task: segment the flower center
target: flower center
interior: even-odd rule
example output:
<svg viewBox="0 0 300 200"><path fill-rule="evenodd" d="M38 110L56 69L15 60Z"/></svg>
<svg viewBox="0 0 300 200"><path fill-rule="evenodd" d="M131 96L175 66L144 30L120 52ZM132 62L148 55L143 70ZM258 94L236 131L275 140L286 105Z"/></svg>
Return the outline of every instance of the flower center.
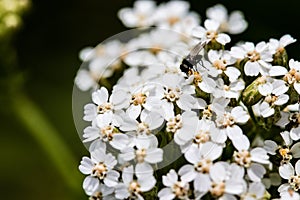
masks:
<svg viewBox="0 0 300 200"><path fill-rule="evenodd" d="M194 80L193 81L195 85L198 85L201 81L202 83L202 76L198 73L200 72L195 71L193 72L194 78Z"/></svg>
<svg viewBox="0 0 300 200"><path fill-rule="evenodd" d="M225 192L225 183L223 182L218 182L220 183L213 182L211 186L211 190L210 191L212 195L212 196L217 197L218 197L222 196Z"/></svg>
<svg viewBox="0 0 300 200"><path fill-rule="evenodd" d="M249 58L251 62L254 62L260 60L260 54L256 51L255 50L247 53L247 57Z"/></svg>
<svg viewBox="0 0 300 200"><path fill-rule="evenodd" d="M250 152L246 150L243 150L239 152L235 151L233 155L234 160L238 165L246 167L249 167L251 163L251 157Z"/></svg>
<svg viewBox="0 0 300 200"><path fill-rule="evenodd" d="M102 140L106 142L109 141L111 141L113 139L113 135L116 131L115 132L115 127L111 125L107 125L109 126L106 126L102 128L101 129L100 131L102 135Z"/></svg>
<svg viewBox="0 0 300 200"><path fill-rule="evenodd" d="M188 185L182 182L178 181L179 182L176 182L173 186L172 190L174 194L175 194L177 198L185 198L188 194Z"/></svg>
<svg viewBox="0 0 300 200"><path fill-rule="evenodd" d="M105 177L108 170L105 164L101 162L97 164L96 164L93 169L92 171L93 175L97 176L99 179L103 180Z"/></svg>
<svg viewBox="0 0 300 200"><path fill-rule="evenodd" d="M204 109L202 113L202 117L205 119L211 119L213 115L213 113L211 109L211 108L210 104L208 107Z"/></svg>
<svg viewBox="0 0 300 200"><path fill-rule="evenodd" d="M144 159L146 155L146 150L144 149L140 149L136 150L136 156L137 162L141 163L144 162Z"/></svg>
<svg viewBox="0 0 300 200"><path fill-rule="evenodd" d="M216 31L207 31L206 36L208 39L215 40L217 38L218 34Z"/></svg>
<svg viewBox="0 0 300 200"><path fill-rule="evenodd" d="M182 119L180 115L179 114L177 115L173 118L172 118L167 122L166 127L167 125L166 129L168 132L172 132L174 133L179 129L182 127Z"/></svg>
<svg viewBox="0 0 300 200"><path fill-rule="evenodd" d="M104 197L102 197L102 193L101 192L97 192L88 199L90 200L100 200Z"/></svg>
<svg viewBox="0 0 300 200"><path fill-rule="evenodd" d="M129 184L129 188L128 189L130 193L135 193L136 194L141 192L140 187L140 185L136 182L138 181L133 181Z"/></svg>
<svg viewBox="0 0 300 200"><path fill-rule="evenodd" d="M290 153L290 149L288 148L280 148L279 151L280 156L281 154L283 161L282 159L282 164L286 163L290 163L288 162L292 159L292 155Z"/></svg>
<svg viewBox="0 0 300 200"><path fill-rule="evenodd" d="M212 165L212 161L208 159L204 159L202 160L196 164L195 163L194 167L196 171L204 174L208 174L211 166Z"/></svg>
<svg viewBox="0 0 300 200"><path fill-rule="evenodd" d="M110 103L105 103L101 105L98 105L98 114L104 114L104 113L109 111L112 110L112 104Z"/></svg>
<svg viewBox="0 0 300 200"><path fill-rule="evenodd" d="M224 71L226 68L226 62L227 64L226 60L217 60L213 62L213 65L216 69Z"/></svg>
<svg viewBox="0 0 300 200"><path fill-rule="evenodd" d="M300 113L293 113L295 114L291 115L290 120L294 122L295 123L300 124Z"/></svg>
<svg viewBox="0 0 300 200"><path fill-rule="evenodd" d="M278 97L273 95L269 95L265 97L265 101L270 104L274 104L274 103L278 98Z"/></svg>
<svg viewBox="0 0 300 200"><path fill-rule="evenodd" d="M168 22L171 26L175 24L180 21L180 18L179 18L175 16L171 16L173 17L169 17L167 21L168 21Z"/></svg>
<svg viewBox="0 0 300 200"><path fill-rule="evenodd" d="M149 125L144 122L142 122L138 124L137 133L141 135L149 135L150 133Z"/></svg>
<svg viewBox="0 0 300 200"><path fill-rule="evenodd" d="M235 124L235 120L233 116L231 114L227 113L226 112L220 120L219 119L219 124L220 124L224 127L228 127L233 125Z"/></svg>
<svg viewBox="0 0 300 200"><path fill-rule="evenodd" d="M205 143L210 140L210 133L207 131L200 130L195 136L193 142L194 143L200 145L198 144Z"/></svg>
<svg viewBox="0 0 300 200"><path fill-rule="evenodd" d="M285 75L283 78L283 80L290 84L292 84L296 82L300 82L300 72L293 68L294 69L292 69L286 74Z"/></svg>
<svg viewBox="0 0 300 200"><path fill-rule="evenodd" d="M165 91L164 98L167 99L168 102L174 102L179 99L180 89L178 88L173 89L169 88Z"/></svg>
<svg viewBox="0 0 300 200"><path fill-rule="evenodd" d="M147 98L146 94L140 93L132 95L132 97L130 103L136 106L138 105L142 105L146 102L146 98Z"/></svg>
<svg viewBox="0 0 300 200"><path fill-rule="evenodd" d="M296 191L298 191L300 187L300 175L296 175L298 176L291 176L291 178L289 180L290 186Z"/></svg>

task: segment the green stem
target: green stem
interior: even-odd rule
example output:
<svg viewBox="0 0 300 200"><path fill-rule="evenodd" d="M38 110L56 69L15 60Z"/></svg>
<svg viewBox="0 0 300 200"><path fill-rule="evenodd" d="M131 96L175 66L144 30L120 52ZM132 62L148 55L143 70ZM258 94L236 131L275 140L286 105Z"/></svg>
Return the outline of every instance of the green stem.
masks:
<svg viewBox="0 0 300 200"><path fill-rule="evenodd" d="M39 144L50 158L54 166L55 166L62 176L64 181L71 191L76 192L81 192L80 186L81 178L76 166L79 165L78 164L57 131L55 129L48 121L46 117L38 107L24 94L17 94L12 100L12 107L15 112L16 116L19 120L28 130L31 135Z"/></svg>

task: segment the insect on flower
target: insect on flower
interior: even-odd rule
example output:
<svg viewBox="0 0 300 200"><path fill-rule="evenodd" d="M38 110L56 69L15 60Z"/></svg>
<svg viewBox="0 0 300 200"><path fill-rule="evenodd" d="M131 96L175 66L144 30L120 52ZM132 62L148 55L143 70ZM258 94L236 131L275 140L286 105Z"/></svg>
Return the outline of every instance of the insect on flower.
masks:
<svg viewBox="0 0 300 200"><path fill-rule="evenodd" d="M205 41L201 41L190 51L189 55L185 57L182 61L181 65L180 66L180 70L186 74L188 76L192 75L193 73L193 72L197 71L196 66L197 64L201 62L201 66L203 66L202 60L203 56L199 54L204 47L205 47L206 43Z"/></svg>

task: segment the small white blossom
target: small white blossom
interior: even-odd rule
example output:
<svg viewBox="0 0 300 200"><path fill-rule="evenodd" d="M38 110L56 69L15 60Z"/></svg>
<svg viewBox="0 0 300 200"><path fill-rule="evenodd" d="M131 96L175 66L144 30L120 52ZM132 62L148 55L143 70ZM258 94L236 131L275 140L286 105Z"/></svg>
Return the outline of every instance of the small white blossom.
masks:
<svg viewBox="0 0 300 200"><path fill-rule="evenodd" d="M213 20L207 19L204 23L204 27L200 26L196 27L193 32L193 36L207 42L207 43L211 41L216 41L221 44L224 45L230 42L231 40L229 36L227 34L221 33L218 31L221 24L218 22Z"/></svg>
<svg viewBox="0 0 300 200"><path fill-rule="evenodd" d="M242 32L247 28L248 24L245 20L244 17L243 13L239 11L233 11L229 16L227 10L222 4L218 4L214 6L207 9L206 14L208 18L216 21L220 23L219 31L222 32L227 32L231 34L238 34Z"/></svg>
<svg viewBox="0 0 300 200"><path fill-rule="evenodd" d="M246 58L249 60L245 63L244 70L245 74L248 76L257 76L260 72L260 74L264 75L268 73L268 69L272 66L267 62L271 62L273 60L272 55L273 54L269 51L268 46L265 42L262 42L258 43L255 47L254 43L250 42L247 42L239 46L233 47L231 49L231 54L234 58L238 59L242 59Z"/></svg>

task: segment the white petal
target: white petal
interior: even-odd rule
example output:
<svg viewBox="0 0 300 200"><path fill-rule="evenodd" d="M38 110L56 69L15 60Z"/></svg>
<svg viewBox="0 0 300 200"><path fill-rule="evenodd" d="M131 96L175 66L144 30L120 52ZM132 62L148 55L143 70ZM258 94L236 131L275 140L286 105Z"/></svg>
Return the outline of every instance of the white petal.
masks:
<svg viewBox="0 0 300 200"><path fill-rule="evenodd" d="M296 93L300 94L300 83L296 83L295 81L294 85L294 89L298 92Z"/></svg>
<svg viewBox="0 0 300 200"><path fill-rule="evenodd" d="M224 181L226 177L227 173L226 174L226 170L222 163L215 163L210 169L210 177L211 177L213 181L218 182Z"/></svg>
<svg viewBox="0 0 300 200"><path fill-rule="evenodd" d="M272 76L280 76L284 75L288 72L286 68L281 66L272 66L270 70L269 71L269 75Z"/></svg>
<svg viewBox="0 0 300 200"><path fill-rule="evenodd" d="M276 149L277 151L278 147L277 143L271 140L265 140L264 143L264 147L263 147L269 154L274 155L276 154Z"/></svg>
<svg viewBox="0 0 300 200"><path fill-rule="evenodd" d="M116 149L121 150L125 148L128 144L129 143L129 139L127 135L125 134L119 133L121 134L115 134L113 135L113 139L110 143L112 146L113 147Z"/></svg>
<svg viewBox="0 0 300 200"><path fill-rule="evenodd" d="M81 162L80 163L79 169L82 173L87 175L92 173L92 170L94 166L94 164L91 159L87 157L83 157Z"/></svg>
<svg viewBox="0 0 300 200"><path fill-rule="evenodd" d="M247 169L247 173L250 179L251 180L255 182L259 182L261 181L263 177L266 172L266 170L262 165L254 163L252 163L252 165Z"/></svg>
<svg viewBox="0 0 300 200"><path fill-rule="evenodd" d="M205 28L209 31L215 31L219 28L220 24L219 22L212 20L209 19L205 20L204 24Z"/></svg>
<svg viewBox="0 0 300 200"><path fill-rule="evenodd" d="M290 137L290 133L287 131L283 131L285 132L281 132L280 134L282 137L284 141L285 145L290 146L293 142L291 138Z"/></svg>
<svg viewBox="0 0 300 200"><path fill-rule="evenodd" d="M280 105L278 106L286 104L288 102L289 98L290 97L286 94L283 94L279 96L274 103L274 105Z"/></svg>
<svg viewBox="0 0 300 200"><path fill-rule="evenodd" d="M237 195L242 193L243 191L243 187L244 189L242 182L242 181L230 179L229 181L226 181L225 192L228 193L233 194L237 194Z"/></svg>
<svg viewBox="0 0 300 200"><path fill-rule="evenodd" d="M250 183L249 188L249 193L254 194L255 194L258 199L262 198L264 196L265 190L265 186L260 182L253 182L255 183Z"/></svg>
<svg viewBox="0 0 300 200"><path fill-rule="evenodd" d="M295 170L297 175L300 175L300 160L298 160L295 165Z"/></svg>
<svg viewBox="0 0 300 200"><path fill-rule="evenodd" d="M140 188L142 192L146 192L150 190L154 187L156 183L156 178L155 180L154 176L144 176L139 178L138 179L138 183L140 184Z"/></svg>
<svg viewBox="0 0 300 200"><path fill-rule="evenodd" d="M257 147L255 148L250 151L251 157L251 159L252 161L264 164L269 164L269 156L267 154L266 150L260 147Z"/></svg>
<svg viewBox="0 0 300 200"><path fill-rule="evenodd" d="M96 178L89 176L85 178L83 182L83 188L85 191L87 195L91 195L94 194L94 193L97 189L99 186L99 180Z"/></svg>
<svg viewBox="0 0 300 200"><path fill-rule="evenodd" d="M294 144L290 150L293 155L294 158L300 158L300 142L296 142L298 143Z"/></svg>
<svg viewBox="0 0 300 200"><path fill-rule="evenodd" d="M211 142L207 142L201 146L200 152L203 158L209 159L209 160L213 161L220 157L222 153L223 149L222 146Z"/></svg>
<svg viewBox="0 0 300 200"><path fill-rule="evenodd" d="M123 182L127 185L129 185L129 184L133 179L134 170L133 172L133 167L132 165L127 167L126 166L123 170L122 177Z"/></svg>
<svg viewBox="0 0 300 200"><path fill-rule="evenodd" d="M135 119L140 115L141 111L141 106L139 105L136 106L132 104L133 105L128 106L130 107L126 110L126 113L131 119Z"/></svg>
<svg viewBox="0 0 300 200"><path fill-rule="evenodd" d="M177 172L176 174L175 170L172 169L166 176L163 176L163 184L168 187L172 187L174 183L176 183L178 179Z"/></svg>
<svg viewBox="0 0 300 200"><path fill-rule="evenodd" d="M239 151L246 150L248 150L250 146L250 142L247 136L243 135L239 135L241 136L234 136L231 141L232 141L233 146Z"/></svg>
<svg viewBox="0 0 300 200"><path fill-rule="evenodd" d="M256 62L247 61L244 68L245 74L248 76L257 76L259 74L260 70L260 65Z"/></svg>
<svg viewBox="0 0 300 200"><path fill-rule="evenodd" d="M265 83L267 84L263 84L258 86L258 90L261 95L266 96L272 93L273 87L271 83Z"/></svg>
<svg viewBox="0 0 300 200"><path fill-rule="evenodd" d="M279 173L281 177L288 180L291 176L293 176L295 171L294 168L291 163L286 163L288 164L285 164L279 167Z"/></svg>
<svg viewBox="0 0 300 200"><path fill-rule="evenodd" d="M292 140L296 141L300 139L300 126L296 128L292 128L290 134Z"/></svg>
<svg viewBox="0 0 300 200"><path fill-rule="evenodd" d="M195 179L194 182L194 189L197 191L202 192L206 192L210 189L211 183L211 181L208 175L206 174L198 174Z"/></svg>
<svg viewBox="0 0 300 200"><path fill-rule="evenodd" d="M118 184L118 180L119 176L120 176L118 172L114 170L109 171L106 175L106 176L104 180L105 185L107 185L109 187L113 187L117 185Z"/></svg>
<svg viewBox="0 0 300 200"><path fill-rule="evenodd" d="M194 166L192 165L185 165L183 166L179 169L178 174L180 175L181 179L182 180L186 182L190 182L195 179L195 178L197 174L195 171Z"/></svg>
<svg viewBox="0 0 300 200"><path fill-rule="evenodd" d="M175 198L175 194L172 192L171 188L163 188L163 189L159 191L158 196L160 199L161 200L171 200Z"/></svg>
<svg viewBox="0 0 300 200"><path fill-rule="evenodd" d="M153 174L153 169L149 164L144 162L145 163L137 163L135 169L135 173L138 178L141 177L148 176L152 176Z"/></svg>
<svg viewBox="0 0 300 200"><path fill-rule="evenodd" d="M229 35L222 33L220 33L216 39L217 42L223 45L224 45L230 42L231 41L231 37L230 39Z"/></svg>
<svg viewBox="0 0 300 200"><path fill-rule="evenodd" d="M161 162L163 159L163 150L159 148L154 148L150 149L147 149L147 154L145 158L145 162L146 160L147 162L152 164Z"/></svg>

